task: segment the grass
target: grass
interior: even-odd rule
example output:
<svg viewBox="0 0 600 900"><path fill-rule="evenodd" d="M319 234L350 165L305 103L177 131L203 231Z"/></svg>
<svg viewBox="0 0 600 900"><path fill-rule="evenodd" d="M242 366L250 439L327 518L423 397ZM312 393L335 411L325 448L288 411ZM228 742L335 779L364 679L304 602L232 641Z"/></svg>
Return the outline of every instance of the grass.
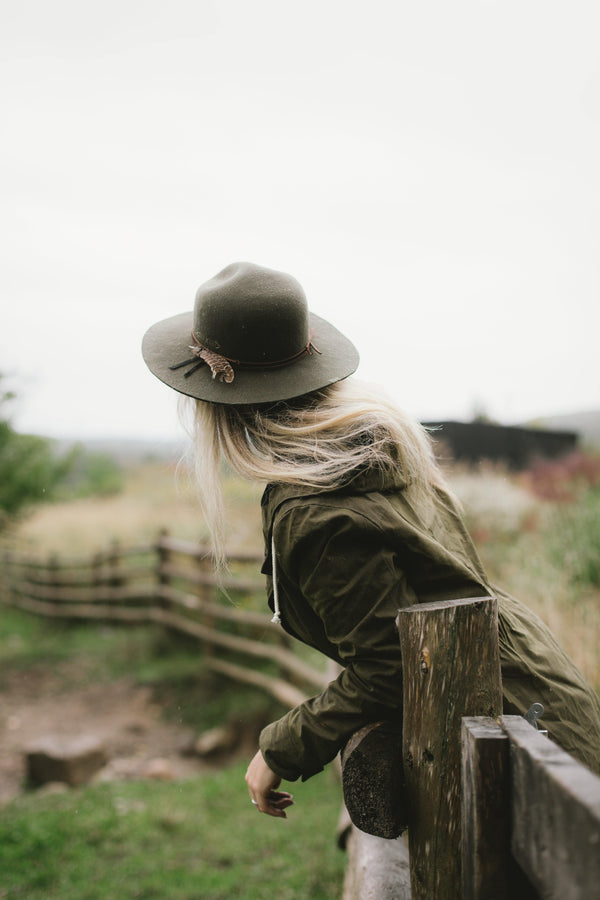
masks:
<svg viewBox="0 0 600 900"><path fill-rule="evenodd" d="M124 492L113 496L88 498L51 503L37 507L12 530L9 542L19 550L45 555L56 553L72 556L89 553L108 547L113 540L125 545L135 545L155 539L160 530L165 528L174 536L181 539L202 542L207 540L208 534L199 511L195 491L185 467L176 468L174 464L148 462L125 470ZM225 492L230 514L230 540L235 549L262 550L260 525L260 488L229 477L226 482Z"/></svg>
<svg viewBox="0 0 600 900"><path fill-rule="evenodd" d="M111 783L66 793L24 796L0 811L0 898L38 900L59 897L63 900L124 900L131 898L182 900L227 900L236 896L250 900L308 898L330 900L340 896L345 858L335 844L335 828L341 800L339 782L326 774L305 783L297 793L297 803L285 821L258 816L242 788L244 767L238 765L211 776L178 783Z"/></svg>
<svg viewBox="0 0 600 900"><path fill-rule="evenodd" d="M515 476L493 467L484 467L476 471L458 470L451 477L452 485L465 505L467 525L474 539L489 578L525 603L547 623L561 644L595 689L600 693L600 657L597 650L600 633L600 488L578 483L578 489L571 493L566 475L562 486L568 496L567 500L544 499L522 485L528 483L528 477Z"/></svg>
<svg viewBox="0 0 600 900"><path fill-rule="evenodd" d="M465 505L467 522L490 578L531 607L550 627L595 688L600 691L600 659L597 648L600 631L600 488L595 486L600 476L599 458L578 454L565 460L532 467L530 471L517 476L493 465L482 465L475 470L456 466L449 471L450 483ZM153 540L164 526L176 537L203 541L206 535L188 473L169 464L150 462L126 469L123 493L114 497L42 505L11 534L11 545L35 553L87 554L108 546L113 539L127 545ZM230 546L260 552L262 544L260 524L260 488L229 476L225 484ZM262 595L252 605L262 607Z"/></svg>
<svg viewBox="0 0 600 900"><path fill-rule="evenodd" d="M451 485L464 503L467 522L491 580L521 599L544 619L592 684L600 691L600 660L597 649L600 626L600 492L600 459L590 455L576 454L561 461L533 465L530 471L517 476L493 465L481 465L477 470L455 467L449 471ZM126 469L124 490L119 496L57 503L40 507L12 532L10 544L33 553L87 554L108 546L113 539L129 545L153 540L164 526L176 537L203 541L207 537L187 471L165 463L150 462ZM230 546L260 552L262 544L260 524L260 488L228 476L225 484ZM253 605L265 603L261 595Z"/></svg>
<svg viewBox="0 0 600 900"><path fill-rule="evenodd" d="M346 857L335 848L335 827L341 802L340 785L330 772L297 786L297 805L286 822L256 816L243 785L243 764L187 783L113 783L58 795L28 794L0 811L0 898L106 900L135 897L216 900L223 898L339 898ZM465 504L467 520L490 578L531 606L547 623L596 689L600 691L600 662L597 651L600 628L600 490L589 487L560 500L537 497L525 481L495 468L476 471L456 470L450 475L453 486ZM279 713L258 691L228 690L226 684L201 668L197 647L159 635L156 630L100 627L47 622L4 609L0 618L0 655L4 673L42 666L61 672L61 665L75 660L82 678L102 680L133 672L181 719L197 728L209 727L237 714L274 717ZM88 553L106 546L114 538L130 544L153 538L164 525L175 536L195 540L205 537L191 489L176 482L171 468L149 463L129 473L124 493L118 497L47 506L37 511L10 536L12 545L35 552ZM259 489L230 480L227 485L231 546L260 549Z"/></svg>
<svg viewBox="0 0 600 900"><path fill-rule="evenodd" d="M0 898L83 900L127 900L131 898L183 898L209 900L234 897L263 899L275 884L278 898L339 898L346 858L336 846L336 825L342 802L340 782L331 771L294 787L298 802L285 822L258 815L250 804L243 778L246 760L221 771L178 782L110 782L57 794L40 791L27 793L0 809ZM103 683L125 675L153 688L153 697L165 711L165 715L200 732L228 721L263 725L282 714L285 708L254 687L235 686L205 670L197 644L151 627L117 627L46 620L3 607L0 612L0 689L19 676L47 673L45 688L67 693L69 684Z"/></svg>
<svg viewBox="0 0 600 900"><path fill-rule="evenodd" d="M2 608L0 614L0 690L16 675L49 672L56 690L66 690L74 680L78 686L102 683L127 676L150 688L167 715L200 732L231 720L266 723L282 715L287 710L280 703L257 688L236 683L234 691L228 681L205 667L198 642L153 626L135 626L101 625L42 619L14 609Z"/></svg>

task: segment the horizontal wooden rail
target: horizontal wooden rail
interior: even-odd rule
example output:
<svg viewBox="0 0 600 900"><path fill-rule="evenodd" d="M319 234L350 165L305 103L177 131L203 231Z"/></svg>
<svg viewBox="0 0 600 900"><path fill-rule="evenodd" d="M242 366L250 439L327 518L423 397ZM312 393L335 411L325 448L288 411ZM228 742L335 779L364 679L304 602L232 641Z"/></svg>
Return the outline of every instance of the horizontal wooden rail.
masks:
<svg viewBox="0 0 600 900"><path fill-rule="evenodd" d="M24 567L30 570L53 570L58 566L63 573L69 570L87 570L94 566L106 564L116 556L123 561L133 557L155 556L159 544L147 544L135 546L131 545L127 546L115 545L115 548L107 549L95 552L89 556L72 557L54 554L45 557L35 556L28 552L13 550L6 550L0 553L0 564L10 564L11 568Z"/></svg>
<svg viewBox="0 0 600 900"><path fill-rule="evenodd" d="M283 703L293 707L305 701L308 695L284 680L267 676L260 672L253 670L213 657L206 660L209 668L232 679L259 687L268 692Z"/></svg>
<svg viewBox="0 0 600 900"><path fill-rule="evenodd" d="M184 580L194 585L212 587L238 591L244 593L264 592L264 580L252 579L235 576L217 576L211 572L204 572L167 563L163 563L158 568L158 572L161 577L171 580Z"/></svg>
<svg viewBox="0 0 600 900"><path fill-rule="evenodd" d="M185 556L196 559L210 559L210 549L205 545L201 545L162 534L154 547L163 550L175 553L179 553ZM240 550L241 549L230 549L226 551L226 557L230 563L256 563L259 558L256 552Z"/></svg>
<svg viewBox="0 0 600 900"><path fill-rule="evenodd" d="M408 794L398 793L399 823L408 822L412 897L476 900L523 900L537 897L582 900L600 895L600 780L519 717L501 715L496 602L491 597L416 606L400 611L398 618L404 680L403 765ZM86 560L64 566L60 557L43 562L22 554L3 553L0 557L0 599L39 616L158 625L195 638L205 647L204 665L226 677L261 688L291 707L305 700L308 690L322 689L332 675L318 670L281 644L286 635L263 613L224 601L223 588L245 594L263 589L258 579L232 575L220 582L211 570L204 548L164 536L144 549L146 566L138 546L135 553L116 545ZM349 865L344 900L410 896L404 839L386 840L352 828L348 841ZM378 805L376 791L391 790L393 779L381 778L384 767L364 765L365 782L353 786L371 793L361 809L373 809L373 822L360 825L382 835L380 810L389 809L389 796ZM250 554L231 554L236 563L260 565L260 559ZM261 672L243 659L270 663ZM368 763L368 741L356 745Z"/></svg>
<svg viewBox="0 0 600 900"><path fill-rule="evenodd" d="M69 559L67 565L58 555L45 560L34 559L28 554L5 552L0 555L0 582L3 586L3 600L23 610L48 617L143 624L152 623L197 639L204 646L206 664L231 678L258 686L285 703L295 705L308 695L299 684L310 690L322 689L328 681L326 674L284 646L288 639L280 627L272 624L267 610L260 612L234 604L226 597L230 593L243 597L264 592L264 580L228 572L222 579L215 575L207 548L162 534L155 544L139 545L132 550L116 544L83 560ZM257 570L262 560L257 554L233 551L228 556L235 569L252 564ZM277 673L261 672L240 663L244 658L258 660L276 667Z"/></svg>
<svg viewBox="0 0 600 900"><path fill-rule="evenodd" d="M222 621L234 622L248 627L263 629L265 633L281 635L281 628L273 623L262 613L222 604L203 599L192 593L185 593L169 585L162 585L159 589L159 596L168 602L186 609L197 611Z"/></svg>
<svg viewBox="0 0 600 900"><path fill-rule="evenodd" d="M105 583L97 585L90 585L86 588L72 588L61 586L40 585L30 582L22 581L15 584L14 591L19 595L54 605L57 610L57 615L61 615L57 608L63 604L67 614L75 615L72 611L77 605L81 606L107 603L116 604L123 604L140 600L152 601L156 596L156 590L152 585L110 586ZM80 612L79 617L85 618Z"/></svg>
<svg viewBox="0 0 600 900"><path fill-rule="evenodd" d="M467 718L463 720L463 833L468 837L463 842L463 872L466 877L464 897L470 900L507 900L514 897L587 899L600 896L600 778L518 716L504 716L497 720Z"/></svg>

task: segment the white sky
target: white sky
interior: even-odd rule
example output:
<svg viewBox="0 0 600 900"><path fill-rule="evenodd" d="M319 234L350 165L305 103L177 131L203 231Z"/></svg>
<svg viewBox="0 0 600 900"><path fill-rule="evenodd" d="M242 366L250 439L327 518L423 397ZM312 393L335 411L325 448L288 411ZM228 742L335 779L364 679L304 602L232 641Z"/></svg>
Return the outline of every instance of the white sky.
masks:
<svg viewBox="0 0 600 900"><path fill-rule="evenodd" d="M0 93L3 135L0 144L0 366L20 395L13 422L21 429L62 437L171 437L178 434L176 395L150 375L140 357L141 335L153 321L191 308L197 286L230 262L243 259L291 272L303 284L313 311L334 321L361 349L361 377L384 383L405 409L421 418L469 418L477 408L504 421L599 407L600 91L598 2L543 0L409 0L170 0L52 0L4 1L0 15Z"/></svg>

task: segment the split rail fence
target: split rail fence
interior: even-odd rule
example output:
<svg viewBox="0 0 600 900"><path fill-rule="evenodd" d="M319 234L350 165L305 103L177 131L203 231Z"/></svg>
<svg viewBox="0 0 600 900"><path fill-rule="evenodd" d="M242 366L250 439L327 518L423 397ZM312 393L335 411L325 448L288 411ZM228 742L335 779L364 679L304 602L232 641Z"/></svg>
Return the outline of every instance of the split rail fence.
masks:
<svg viewBox="0 0 600 900"><path fill-rule="evenodd" d="M364 826L371 834L346 824L343 837L349 853L343 900L538 900L594 900L600 897L600 779L545 737L520 716L502 716L496 601L490 597L414 606L400 611L397 622L403 659L404 721L398 764L406 775L406 789L398 803L405 803L408 822L408 851L404 837L382 836L377 809L390 810L390 799L366 753L362 789L373 819ZM39 615L136 623L152 622L198 639L203 644L207 665L229 677L259 686L291 707L323 687L331 676L308 664L289 649L287 636L264 613L230 601L255 594L264 601L264 582L247 574L259 561L255 554L234 553L229 557L236 574L217 581L204 548L162 534L154 544L125 549L115 545L86 562L51 558L43 562L9 551L1 556L0 585L5 602ZM248 661L265 663L259 670Z"/></svg>
<svg viewBox="0 0 600 900"><path fill-rule="evenodd" d="M402 653L403 679L403 716L402 765L406 780L405 802L408 819L408 854L405 839L387 840L352 831L349 840L349 859L344 900L539 900L600 900L600 779L520 716L503 716L497 623L497 601L489 597L416 605L400 611L397 622ZM383 810L389 805L386 797L381 798ZM370 788L378 789L376 777Z"/></svg>
<svg viewBox="0 0 600 900"><path fill-rule="evenodd" d="M289 638L265 613L249 608L242 600L256 593L264 607L264 579L247 574L249 568L255 573L261 561L256 553L232 552L229 557L232 573L217 579L206 547L176 539L163 532L154 543L128 547L113 543L109 550L97 553L86 559L70 559L54 555L44 560L25 554L6 551L1 555L0 581L6 600L14 606L36 614L56 618L98 620L133 624L154 623L197 639L203 646L205 663L209 668L234 679L259 686L285 704L294 706L324 686L327 680L325 672L309 664L289 649ZM260 668L249 663L258 660L265 664Z"/></svg>

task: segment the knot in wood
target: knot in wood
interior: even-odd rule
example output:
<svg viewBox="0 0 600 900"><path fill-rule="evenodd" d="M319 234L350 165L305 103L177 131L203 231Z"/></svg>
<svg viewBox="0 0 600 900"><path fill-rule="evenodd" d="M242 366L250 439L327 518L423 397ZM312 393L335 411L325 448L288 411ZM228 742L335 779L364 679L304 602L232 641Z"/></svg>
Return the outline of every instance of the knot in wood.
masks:
<svg viewBox="0 0 600 900"><path fill-rule="evenodd" d="M420 671L424 674L428 674L430 667L430 654L428 648L424 647L421 652L420 657Z"/></svg>

